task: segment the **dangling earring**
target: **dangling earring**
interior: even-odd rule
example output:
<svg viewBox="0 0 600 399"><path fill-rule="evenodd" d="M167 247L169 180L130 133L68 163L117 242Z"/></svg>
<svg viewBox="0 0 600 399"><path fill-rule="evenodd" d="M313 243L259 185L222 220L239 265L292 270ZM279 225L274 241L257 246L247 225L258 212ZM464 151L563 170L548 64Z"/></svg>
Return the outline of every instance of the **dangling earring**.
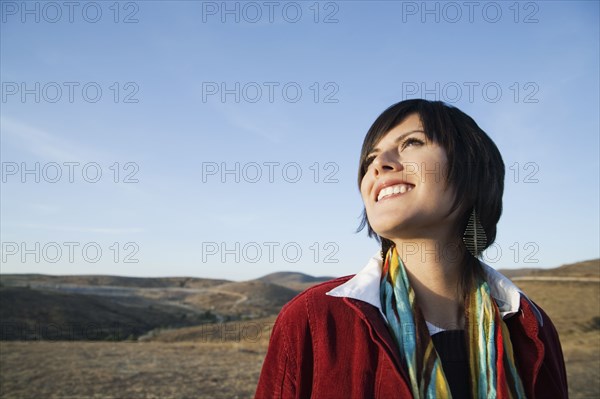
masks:
<svg viewBox="0 0 600 399"><path fill-rule="evenodd" d="M474 206L472 212L469 218L467 226L463 235L463 241L466 247L471 254L476 258L480 255L487 243L487 237L484 229L477 215Z"/></svg>

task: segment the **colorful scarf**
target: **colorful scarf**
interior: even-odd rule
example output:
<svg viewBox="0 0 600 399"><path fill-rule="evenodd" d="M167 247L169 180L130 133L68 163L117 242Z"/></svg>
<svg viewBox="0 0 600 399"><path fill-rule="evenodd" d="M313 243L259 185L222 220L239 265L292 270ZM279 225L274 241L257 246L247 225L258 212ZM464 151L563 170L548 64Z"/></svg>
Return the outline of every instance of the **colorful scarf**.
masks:
<svg viewBox="0 0 600 399"><path fill-rule="evenodd" d="M442 367L442 363L435 349L422 314L415 302L415 294L407 277L405 267L394 246L389 249L384 261L380 291L383 310L388 320L388 326L397 343L401 359L407 367L413 396L420 399L451 398L451 392ZM467 317L466 328L467 347L471 382L471 398L488 398L509 399L525 398L524 389L516 368L510 336L505 323L500 316L498 308L490 293L490 289L486 281L482 280L476 282L476 289L469 297L465 305Z"/></svg>

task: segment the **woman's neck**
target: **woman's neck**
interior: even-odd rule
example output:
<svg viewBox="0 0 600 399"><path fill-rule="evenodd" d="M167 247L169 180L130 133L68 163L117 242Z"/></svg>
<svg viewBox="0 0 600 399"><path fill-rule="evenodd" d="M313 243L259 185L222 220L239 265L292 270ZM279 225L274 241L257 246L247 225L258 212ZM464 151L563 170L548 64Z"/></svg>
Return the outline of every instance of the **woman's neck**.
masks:
<svg viewBox="0 0 600 399"><path fill-rule="evenodd" d="M464 308L462 292L462 286L463 266L461 262L463 255L462 246L456 241L444 241L436 239L423 238L406 240L397 239L393 240L399 255L403 262L411 285L415 293L417 303L427 321L445 329L464 329Z"/></svg>

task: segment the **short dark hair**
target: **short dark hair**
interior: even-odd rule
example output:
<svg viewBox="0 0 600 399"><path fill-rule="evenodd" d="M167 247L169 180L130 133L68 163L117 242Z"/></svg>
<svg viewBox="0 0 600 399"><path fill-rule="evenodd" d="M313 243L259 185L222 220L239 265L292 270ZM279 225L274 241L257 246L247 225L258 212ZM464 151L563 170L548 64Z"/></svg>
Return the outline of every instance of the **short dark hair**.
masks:
<svg viewBox="0 0 600 399"><path fill-rule="evenodd" d="M473 206L486 233L487 239L484 249L490 246L496 239L496 226L502 212L502 199L504 187L505 166L498 148L488 135L480 128L472 118L457 108L440 101L430 101L422 99L411 99L396 103L385 110L373 123L366 135L362 147L359 163L358 183L359 189L367 168L367 157L384 135L404 121L409 115L418 114L428 139L439 144L445 149L448 161L448 168L445 174L448 184L455 188L455 198L449 214L457 208L461 210L456 228L455 234L462 234L467 225ZM366 225L370 237L376 236L381 243L384 255L391 242L375 233L368 222L366 211L363 207L362 219L357 231L362 231Z"/></svg>

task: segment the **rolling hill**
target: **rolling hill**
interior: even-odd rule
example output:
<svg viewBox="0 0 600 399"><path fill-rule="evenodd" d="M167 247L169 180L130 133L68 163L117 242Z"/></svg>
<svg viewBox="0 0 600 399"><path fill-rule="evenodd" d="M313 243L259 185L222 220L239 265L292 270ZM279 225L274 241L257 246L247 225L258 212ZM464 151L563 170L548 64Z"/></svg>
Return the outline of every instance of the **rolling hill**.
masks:
<svg viewBox="0 0 600 399"><path fill-rule="evenodd" d="M275 317L283 305L304 289L333 277L316 277L296 272L277 272L253 280L238 282L223 280L181 277L143 278L98 275L54 276L36 274L0 275L0 340L29 340L33 339L66 340L96 340L137 338L154 330L169 330L214 322L218 323ZM556 316L556 324L563 329L585 330L598 328L600 311L594 303L599 302L600 260L596 259L562 266L552 269L533 269L501 270L535 300L546 304ZM593 299L588 306L580 306L577 315L570 310L579 294Z"/></svg>
<svg viewBox="0 0 600 399"><path fill-rule="evenodd" d="M104 296L79 294L18 287L2 287L0 291L0 340L116 340L133 339L153 329L166 326L177 326L181 327L216 320L213 314L192 311L165 303L130 300L130 301L115 300Z"/></svg>
<svg viewBox="0 0 600 399"><path fill-rule="evenodd" d="M120 340L128 338L135 339L154 330L173 329L212 322L223 322L231 320L245 320L276 315L283 305L299 293L300 289L294 289L260 279L241 282L186 277L144 278L113 276L55 276L35 274L14 275L0 275L0 340ZM300 282L305 287L309 287L310 275L296 280L288 278L287 282Z"/></svg>
<svg viewBox="0 0 600 399"><path fill-rule="evenodd" d="M316 277L297 272L276 272L264 276L258 279L257 280L286 287L298 291L302 291L311 286L319 283L333 279L335 277L324 276L326 277Z"/></svg>

